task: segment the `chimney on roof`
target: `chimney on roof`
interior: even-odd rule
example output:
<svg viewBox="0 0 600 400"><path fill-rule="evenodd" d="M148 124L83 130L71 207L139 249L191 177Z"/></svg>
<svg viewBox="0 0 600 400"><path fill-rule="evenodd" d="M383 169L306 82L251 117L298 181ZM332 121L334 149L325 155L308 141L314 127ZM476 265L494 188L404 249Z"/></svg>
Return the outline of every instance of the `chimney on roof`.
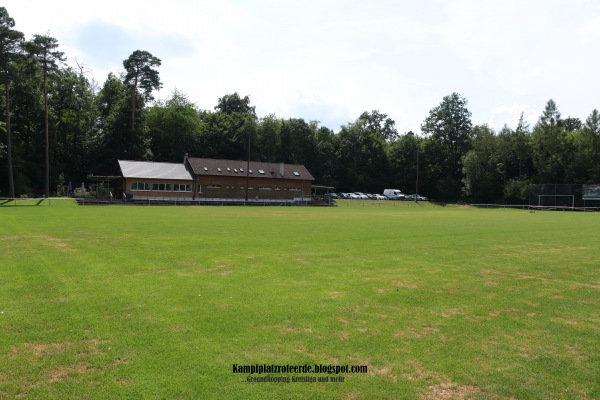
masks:
<svg viewBox="0 0 600 400"><path fill-rule="evenodd" d="M188 160L188 153L185 153L183 162L185 165Z"/></svg>
<svg viewBox="0 0 600 400"><path fill-rule="evenodd" d="M284 163L282 163L284 162L280 163L280 173L281 177L284 177Z"/></svg>

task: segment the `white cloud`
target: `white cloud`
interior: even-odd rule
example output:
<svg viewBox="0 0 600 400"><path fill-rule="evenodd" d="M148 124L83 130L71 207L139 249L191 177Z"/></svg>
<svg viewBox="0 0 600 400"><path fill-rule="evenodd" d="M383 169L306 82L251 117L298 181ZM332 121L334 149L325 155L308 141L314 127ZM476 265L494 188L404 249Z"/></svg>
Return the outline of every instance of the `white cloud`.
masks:
<svg viewBox="0 0 600 400"><path fill-rule="evenodd" d="M600 33L600 17L596 17L591 21L581 28L580 27L580 32L584 33L585 34L596 34Z"/></svg>
<svg viewBox="0 0 600 400"><path fill-rule="evenodd" d="M155 97L165 98L176 87L201 108L212 109L220 96L236 91L249 96L260 113L318 121L337 131L341 125L355 120L362 112L377 109L393 118L399 131L420 131L420 126L430 109L438 105L444 96L457 92L468 99L474 123L487 122L497 130L506 123L510 126L522 110L512 110L525 105L541 108L552 97L564 114L584 118L594 108L599 108L600 81L594 78L600 57L595 47L600 29L600 5L594 0L573 0L567 4L559 0L488 0L484 2L472 0L425 0L417 2L378 0L363 2L305 0L296 2L272 0L173 0L167 3L156 0L90 0L83 2L64 0L5 0L5 6L16 22L16 28L29 35L50 31L70 59L75 58L92 70L93 77L102 84L109 71L116 72L122 69L122 61L137 49L149 51L164 61L159 70L164 89Z"/></svg>
<svg viewBox="0 0 600 400"><path fill-rule="evenodd" d="M530 129L532 129L537 121L540 113L529 105L525 104L514 104L510 105L505 105L496 107L491 111L489 119L487 122L491 127L495 127L498 132L498 127L502 127L505 123L510 129L515 129L518 125L521 114L523 114L523 116Z"/></svg>

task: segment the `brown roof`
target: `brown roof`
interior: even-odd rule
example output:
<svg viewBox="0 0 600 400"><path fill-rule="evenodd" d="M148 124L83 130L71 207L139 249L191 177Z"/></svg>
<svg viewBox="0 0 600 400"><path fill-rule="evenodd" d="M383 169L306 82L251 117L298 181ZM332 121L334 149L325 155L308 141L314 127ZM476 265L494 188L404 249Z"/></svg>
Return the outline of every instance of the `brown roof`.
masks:
<svg viewBox="0 0 600 400"><path fill-rule="evenodd" d="M215 159L197 158L189 157L187 160L193 171L198 176L241 176L245 177L247 174L251 177L272 178L300 180L315 180L310 173L303 165L276 163L257 162L251 161L248 168L248 161Z"/></svg>

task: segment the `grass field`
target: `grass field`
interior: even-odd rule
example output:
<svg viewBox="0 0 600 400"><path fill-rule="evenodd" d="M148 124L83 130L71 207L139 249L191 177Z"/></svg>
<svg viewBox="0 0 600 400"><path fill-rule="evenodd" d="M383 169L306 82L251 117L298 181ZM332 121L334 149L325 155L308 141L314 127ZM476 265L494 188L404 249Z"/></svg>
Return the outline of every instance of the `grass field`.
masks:
<svg viewBox="0 0 600 400"><path fill-rule="evenodd" d="M304 398L369 399L598 399L600 395L600 213L536 212L432 206L368 206L348 203L336 208L282 207L80 207L62 202L42 205L0 207L0 397L4 399L159 399L239 398L254 399ZM367 366L367 373L233 373L236 364ZM343 382L248 382L248 377L343 378Z"/></svg>

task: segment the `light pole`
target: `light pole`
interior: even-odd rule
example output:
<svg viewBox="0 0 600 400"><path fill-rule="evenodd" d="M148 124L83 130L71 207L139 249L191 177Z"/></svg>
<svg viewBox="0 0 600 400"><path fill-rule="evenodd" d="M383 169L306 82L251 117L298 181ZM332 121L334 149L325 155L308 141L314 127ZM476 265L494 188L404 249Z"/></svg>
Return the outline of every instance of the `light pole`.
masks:
<svg viewBox="0 0 600 400"><path fill-rule="evenodd" d="M248 151L247 160L246 177L245 196L245 205L247 205L248 201L248 193L249 177L250 149L250 132L248 129Z"/></svg>
<svg viewBox="0 0 600 400"><path fill-rule="evenodd" d="M418 189L419 169L419 143L417 139L416 156L416 173L415 192L415 202L419 201L418 200Z"/></svg>

